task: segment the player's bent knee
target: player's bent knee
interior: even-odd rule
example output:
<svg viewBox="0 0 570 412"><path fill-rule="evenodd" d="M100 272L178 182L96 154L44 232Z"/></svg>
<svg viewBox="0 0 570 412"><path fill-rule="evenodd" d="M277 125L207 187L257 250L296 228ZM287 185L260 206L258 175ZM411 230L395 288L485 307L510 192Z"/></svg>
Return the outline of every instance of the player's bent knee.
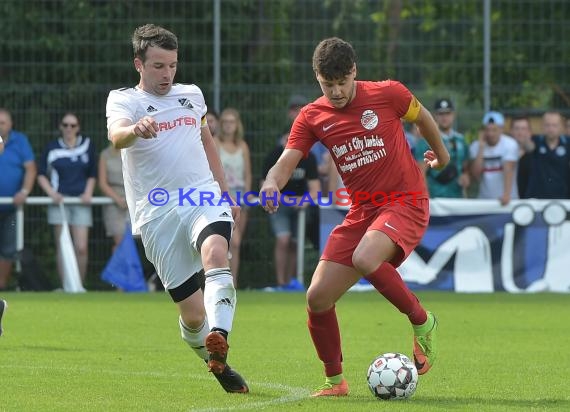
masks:
<svg viewBox="0 0 570 412"><path fill-rule="evenodd" d="M220 241L207 242L203 247L201 252L202 262L204 267L222 267L228 265L228 251L229 249L224 239L218 238Z"/></svg>
<svg viewBox="0 0 570 412"><path fill-rule="evenodd" d="M188 311L181 311L180 315L184 325L188 328L196 329L203 325L206 317L205 311L200 312Z"/></svg>
<svg viewBox="0 0 570 412"><path fill-rule="evenodd" d="M352 256L352 263L354 267L357 271L363 275L366 275L373 272L382 262L376 262L371 259L366 253L357 249Z"/></svg>
<svg viewBox="0 0 570 412"><path fill-rule="evenodd" d="M203 265L207 267L221 267L227 265L228 256L227 256L229 248L231 235L231 223L224 221L218 221L211 224L204 228L198 237L196 244L197 249L201 254Z"/></svg>
<svg viewBox="0 0 570 412"><path fill-rule="evenodd" d="M229 247L230 240L231 236L231 223L226 221L217 221L219 222L214 222L205 227L200 233L197 239L196 244L197 249L201 254L202 250L202 247L208 238L213 235L218 235L226 240L226 246Z"/></svg>
<svg viewBox="0 0 570 412"><path fill-rule="evenodd" d="M318 290L319 289L312 287L308 288L306 298L307 302L307 306L311 312L321 312L330 309L334 303L323 293Z"/></svg>

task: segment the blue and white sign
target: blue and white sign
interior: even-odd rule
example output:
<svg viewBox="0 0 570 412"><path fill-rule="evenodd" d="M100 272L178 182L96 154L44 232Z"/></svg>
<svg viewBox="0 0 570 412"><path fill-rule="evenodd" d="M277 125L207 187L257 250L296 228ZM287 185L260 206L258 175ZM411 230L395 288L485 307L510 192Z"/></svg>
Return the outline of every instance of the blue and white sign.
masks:
<svg viewBox="0 0 570 412"><path fill-rule="evenodd" d="M443 290L461 292L484 292L505 291L515 293L550 291L570 293L570 200L517 200L502 208L495 200L457 199L430 199L431 218L429 226L420 244L398 270L409 286L415 290ZM343 220L346 210L321 208L321 251L332 229Z"/></svg>

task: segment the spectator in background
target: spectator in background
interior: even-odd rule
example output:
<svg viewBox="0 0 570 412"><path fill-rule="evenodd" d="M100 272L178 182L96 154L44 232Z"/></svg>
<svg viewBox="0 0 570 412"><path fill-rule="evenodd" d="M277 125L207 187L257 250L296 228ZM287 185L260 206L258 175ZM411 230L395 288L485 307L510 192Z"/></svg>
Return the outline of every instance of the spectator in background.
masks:
<svg viewBox="0 0 570 412"><path fill-rule="evenodd" d="M1 322L2 320L3 315L7 307L7 303L5 300L1 299L0 300L0 336L2 335L3 331ZM3 150L3 146L2 139L0 136L0 154L1 154Z"/></svg>
<svg viewBox="0 0 570 412"><path fill-rule="evenodd" d="M470 167L472 175L479 183L479 190L478 199L499 199L502 206L508 204L510 200L519 198L516 180L516 171L519 154L518 143L511 137L503 134L504 117L500 112L490 111L483 116L483 128L479 134L479 139L473 142L470 147L471 163Z"/></svg>
<svg viewBox="0 0 570 412"><path fill-rule="evenodd" d="M468 171L469 149L462 134L453 129L455 118L455 112L453 103L450 99L444 98L436 101L434 105L434 117L437 124L443 141L450 155L450 161L444 169L438 171L428 166L424 160L424 153L431 149L425 139L418 139L416 144L415 153L415 157L418 165L426 177L428 189L430 193L430 197L455 198L459 198L466 197L466 190L470 183L470 177Z"/></svg>
<svg viewBox="0 0 570 412"><path fill-rule="evenodd" d="M104 195L111 198L115 204L103 205L103 220L107 237L112 237L114 242L113 251L120 243L124 235L126 224L129 220L129 216L127 207L122 170L122 162L120 150L110 145L100 153L98 171L98 184L101 191Z"/></svg>
<svg viewBox="0 0 570 412"><path fill-rule="evenodd" d="M311 149L311 151L315 157L317 164L318 174L322 189L325 193L328 189L328 174L331 162L330 154L324 145L318 142ZM302 108L308 103L308 99L304 96L300 95L292 95L289 100L288 105L288 116L289 122L285 131L284 134L288 134L292 124Z"/></svg>
<svg viewBox="0 0 570 412"><path fill-rule="evenodd" d="M317 163L318 178L320 183L321 191L325 193L329 191L329 172L332 162L330 154L327 148L322 143L318 142L310 149L315 158ZM319 225L320 219L320 209L317 207L309 207L306 212L307 224L306 233L314 247L318 250L320 241L320 229ZM281 144L283 136L288 135L292 125L301 110L309 101L304 95L292 95L288 102L288 124L286 129L280 137L278 144Z"/></svg>
<svg viewBox="0 0 570 412"><path fill-rule="evenodd" d="M102 207L104 228L105 227L106 236L113 238L113 246L112 251L114 252L123 239L128 222L130 225L130 217L127 205L122 168L122 159L120 149L115 149L111 143L109 146L100 153L98 168L98 184L102 193L113 200L114 204L105 205ZM149 286L150 290L163 290L162 285L158 279L154 266L146 257L140 236L136 236L134 239L145 277Z"/></svg>
<svg viewBox="0 0 570 412"><path fill-rule="evenodd" d="M276 273L276 290L303 290L304 286L297 283L295 276L297 261L297 231L298 209L317 206L309 206L306 201L300 206L282 206L274 213L269 216L272 230L275 237L274 256L274 262ZM281 191L282 195L287 198L288 203L298 205L300 197L309 192L312 199L317 199L318 193L321 189L317 167L317 162L313 153L309 152L308 157L302 159L292 173L291 177ZM265 159L263 169L264 180L271 167L277 162L285 148L289 133L285 133L282 138L280 145L270 152ZM312 214L307 213L307 225Z"/></svg>
<svg viewBox="0 0 570 412"><path fill-rule="evenodd" d="M219 132L217 138L215 139L231 196L242 204L240 219L234 227L230 243L230 250L231 256L230 263L230 267L234 280L234 285L237 289L240 258L240 251L241 245L247 224L248 212L244 204L243 195L251 190L252 180L250 150L244 138L244 128L240 116L239 111L234 108L225 108L220 115Z"/></svg>
<svg viewBox="0 0 570 412"><path fill-rule="evenodd" d="M302 108L308 103L308 99L302 95L296 94L290 96L288 103L288 107L287 105L288 111L287 113L288 117L287 128L290 128L292 124Z"/></svg>
<svg viewBox="0 0 570 412"><path fill-rule="evenodd" d="M567 118L565 121L565 134L566 136L570 136L570 118Z"/></svg>
<svg viewBox="0 0 570 412"><path fill-rule="evenodd" d="M410 124L402 120L402 122L404 129L405 136L411 151L413 155L416 149L417 143L421 136L419 136L419 131L417 127L414 123Z"/></svg>
<svg viewBox="0 0 570 412"><path fill-rule="evenodd" d="M519 198L524 198L525 191L528 184L528 180L530 163L530 157L525 152L530 149L532 142L532 132L530 120L527 116L516 116L511 119L510 126L510 134L518 143L519 158L516 176Z"/></svg>
<svg viewBox="0 0 570 412"><path fill-rule="evenodd" d="M209 129L211 134L214 138L218 136L219 131L220 127L219 122L219 116L217 112L209 108L206 114L206 117Z"/></svg>
<svg viewBox="0 0 570 412"><path fill-rule="evenodd" d="M13 197L13 205L0 205L0 291L6 288L12 272L13 260L17 251L16 238L16 211L15 206L23 205L32 189L37 172L32 149L26 135L13 129L13 123L11 113L6 109L0 107L0 135L3 141L0 145L0 197Z"/></svg>
<svg viewBox="0 0 570 412"><path fill-rule="evenodd" d="M510 136L514 138L518 144L519 150L519 157L522 157L530 148L532 144L532 129L531 125L530 120L527 116L516 116L512 118L510 125Z"/></svg>
<svg viewBox="0 0 570 412"><path fill-rule="evenodd" d="M88 239L89 229L92 225L92 210L90 205L96 181L97 171L96 151L90 138L80 134L80 124L77 115L68 111L62 118L59 127L61 136L47 144L40 160L38 183L47 195L51 197L55 205L48 206L48 223L54 226L55 241L57 252L57 267L60 278L63 282L63 271L59 240L63 221L59 206L65 196L80 197L82 204L65 205L66 218L69 224L82 282L85 283L88 261Z"/></svg>
<svg viewBox="0 0 570 412"><path fill-rule="evenodd" d="M543 135L533 137L526 147L527 152L524 157L528 159L525 163L527 167L523 198L554 199L570 199L570 138L564 135L564 119L560 112L550 111L543 114L542 122Z"/></svg>
<svg viewBox="0 0 570 412"><path fill-rule="evenodd" d="M6 302L4 300L0 300L0 337L2 333L1 322L1 320L4 310L6 306ZM2 137L0 134L0 155L3 153L4 149L4 142ZM0 271L2 270L0 265ZM11 269L11 264L10 266L10 271ZM3 277L3 275L0 275L1 276ZM0 264L1 266L1 262Z"/></svg>

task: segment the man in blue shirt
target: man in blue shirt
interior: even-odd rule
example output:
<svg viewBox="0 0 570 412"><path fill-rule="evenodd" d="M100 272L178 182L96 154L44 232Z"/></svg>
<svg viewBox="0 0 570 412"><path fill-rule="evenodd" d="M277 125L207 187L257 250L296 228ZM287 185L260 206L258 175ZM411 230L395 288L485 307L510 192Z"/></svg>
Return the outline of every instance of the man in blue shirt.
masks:
<svg viewBox="0 0 570 412"><path fill-rule="evenodd" d="M0 134L4 142L4 151L0 153L0 168L2 175L0 182L0 197L13 197L13 205L0 205L0 290L5 289L12 271L12 262L16 253L16 211L15 206L23 205L32 189L37 172L32 149L26 135L12 129L13 124L11 113L7 110L0 107Z"/></svg>

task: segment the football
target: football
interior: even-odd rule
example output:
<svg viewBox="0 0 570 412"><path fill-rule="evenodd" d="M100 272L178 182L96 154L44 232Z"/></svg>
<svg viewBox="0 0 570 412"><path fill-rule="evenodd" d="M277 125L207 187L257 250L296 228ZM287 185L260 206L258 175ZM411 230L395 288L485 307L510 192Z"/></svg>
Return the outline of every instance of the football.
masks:
<svg viewBox="0 0 570 412"><path fill-rule="evenodd" d="M386 353L375 358L368 368L367 379L369 389L376 398L384 400L401 399L405 399L411 397L415 391L418 383L418 374L417 369L414 364L406 355L398 353Z"/></svg>

